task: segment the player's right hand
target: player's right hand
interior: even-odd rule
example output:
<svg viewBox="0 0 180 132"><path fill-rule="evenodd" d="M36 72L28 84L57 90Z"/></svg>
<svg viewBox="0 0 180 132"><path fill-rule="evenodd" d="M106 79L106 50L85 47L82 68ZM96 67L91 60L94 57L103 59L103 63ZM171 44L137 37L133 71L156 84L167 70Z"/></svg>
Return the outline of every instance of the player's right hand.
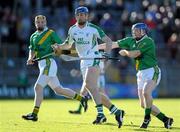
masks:
<svg viewBox="0 0 180 132"><path fill-rule="evenodd" d="M33 65L34 63L33 59L28 59L26 64L29 65Z"/></svg>
<svg viewBox="0 0 180 132"><path fill-rule="evenodd" d="M125 50L120 50L119 53L121 56L127 56L127 51Z"/></svg>

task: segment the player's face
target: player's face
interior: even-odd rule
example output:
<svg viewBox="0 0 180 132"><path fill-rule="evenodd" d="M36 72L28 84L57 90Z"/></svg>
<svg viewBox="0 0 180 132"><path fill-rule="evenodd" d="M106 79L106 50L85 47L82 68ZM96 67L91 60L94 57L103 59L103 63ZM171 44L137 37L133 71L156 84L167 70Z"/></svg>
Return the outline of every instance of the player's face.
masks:
<svg viewBox="0 0 180 132"><path fill-rule="evenodd" d="M132 30L132 34L133 38L137 39L135 38L141 38L144 34L142 30L135 28L133 29Z"/></svg>
<svg viewBox="0 0 180 132"><path fill-rule="evenodd" d="M43 31L46 25L46 20L44 19L39 19L41 18L37 19L36 18L35 23L36 29L39 31Z"/></svg>
<svg viewBox="0 0 180 132"><path fill-rule="evenodd" d="M80 13L76 14L76 19L79 25L84 25L88 19L88 14L83 13Z"/></svg>

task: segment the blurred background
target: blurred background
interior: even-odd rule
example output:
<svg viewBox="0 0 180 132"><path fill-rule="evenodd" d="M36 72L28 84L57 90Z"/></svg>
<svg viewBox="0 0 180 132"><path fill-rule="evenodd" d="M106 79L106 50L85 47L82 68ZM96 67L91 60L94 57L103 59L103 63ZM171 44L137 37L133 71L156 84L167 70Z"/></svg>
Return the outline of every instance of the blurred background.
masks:
<svg viewBox="0 0 180 132"><path fill-rule="evenodd" d="M101 27L112 40L115 41L131 34L131 25L137 22L144 22L149 26L150 30L149 34L155 41L157 48L157 54L162 74L162 78L160 84L154 93L154 96L163 97L180 97L180 55L179 51L180 47L180 0L8 0L4 1L0 1L0 79L0 98L33 98L34 94L33 87L39 73L36 63L34 66L26 66L26 62L28 55L29 37L35 30L34 21L34 17L39 14L44 14L47 18L47 23L48 27L56 31L62 40L65 40L68 28L76 22L74 16L74 9L80 6L88 6L90 13L89 21ZM106 68L106 86L105 90L111 98L137 98L136 73L132 60L121 56L121 62L109 62L109 64ZM59 70L58 72L58 76L63 86L69 87L79 92L82 82L81 74L78 73L79 67L79 62L65 62L56 58ZM46 87L44 90L45 97L50 98L61 98L54 94L52 90ZM112 51L112 56L118 56L118 49Z"/></svg>

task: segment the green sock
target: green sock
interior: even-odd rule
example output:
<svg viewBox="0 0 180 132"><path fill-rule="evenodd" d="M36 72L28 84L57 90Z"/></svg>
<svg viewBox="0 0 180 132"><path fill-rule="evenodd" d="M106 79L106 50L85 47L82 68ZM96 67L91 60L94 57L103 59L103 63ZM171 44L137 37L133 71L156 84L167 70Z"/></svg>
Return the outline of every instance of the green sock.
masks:
<svg viewBox="0 0 180 132"><path fill-rule="evenodd" d="M112 104L110 108L109 109L111 113L112 114L119 115L121 112L116 106Z"/></svg>
<svg viewBox="0 0 180 132"><path fill-rule="evenodd" d="M35 106L32 113L32 115L33 113L36 117L39 111L39 107L37 106Z"/></svg>
<svg viewBox="0 0 180 132"><path fill-rule="evenodd" d="M81 103L80 103L77 111L80 111L81 112L82 107Z"/></svg>
<svg viewBox="0 0 180 132"><path fill-rule="evenodd" d="M157 115L156 116L157 118L163 122L164 122L168 119L167 118L164 113L161 112Z"/></svg>
<svg viewBox="0 0 180 132"><path fill-rule="evenodd" d="M80 96L80 95L76 93L74 97L72 98L77 100L80 101L82 100L82 96Z"/></svg>
<svg viewBox="0 0 180 132"><path fill-rule="evenodd" d="M145 108L145 116L150 116L151 112L151 108Z"/></svg>
<svg viewBox="0 0 180 132"><path fill-rule="evenodd" d="M103 110L103 106L104 105L100 104L96 106L98 114L98 116L100 116L104 115Z"/></svg>

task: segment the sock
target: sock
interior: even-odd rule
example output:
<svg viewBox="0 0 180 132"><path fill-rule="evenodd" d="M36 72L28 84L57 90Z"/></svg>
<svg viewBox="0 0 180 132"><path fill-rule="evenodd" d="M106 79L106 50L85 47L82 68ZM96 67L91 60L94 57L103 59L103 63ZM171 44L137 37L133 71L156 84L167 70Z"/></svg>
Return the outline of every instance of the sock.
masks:
<svg viewBox="0 0 180 132"><path fill-rule="evenodd" d="M150 117L151 112L151 108L145 108L145 119L149 119Z"/></svg>
<svg viewBox="0 0 180 132"><path fill-rule="evenodd" d="M161 111L156 117L163 122L166 122L168 118L169 117L165 116L165 113L164 115Z"/></svg>
<svg viewBox="0 0 180 132"><path fill-rule="evenodd" d="M119 115L121 112L116 106L112 104L110 108L109 109L111 113L112 114Z"/></svg>
<svg viewBox="0 0 180 132"><path fill-rule="evenodd" d="M76 110L79 111L81 112L82 106L80 102L78 109Z"/></svg>
<svg viewBox="0 0 180 132"><path fill-rule="evenodd" d="M72 98L77 100L80 101L81 101L83 97L76 93L74 97Z"/></svg>
<svg viewBox="0 0 180 132"><path fill-rule="evenodd" d="M39 111L39 107L37 106L35 106L32 113L32 115L33 113L36 117Z"/></svg>
<svg viewBox="0 0 180 132"><path fill-rule="evenodd" d="M96 106L98 114L98 116L100 116L104 115L103 110L103 106L104 105L100 104Z"/></svg>
<svg viewBox="0 0 180 132"><path fill-rule="evenodd" d="M90 96L88 95L86 95L83 97L89 100L90 98Z"/></svg>

